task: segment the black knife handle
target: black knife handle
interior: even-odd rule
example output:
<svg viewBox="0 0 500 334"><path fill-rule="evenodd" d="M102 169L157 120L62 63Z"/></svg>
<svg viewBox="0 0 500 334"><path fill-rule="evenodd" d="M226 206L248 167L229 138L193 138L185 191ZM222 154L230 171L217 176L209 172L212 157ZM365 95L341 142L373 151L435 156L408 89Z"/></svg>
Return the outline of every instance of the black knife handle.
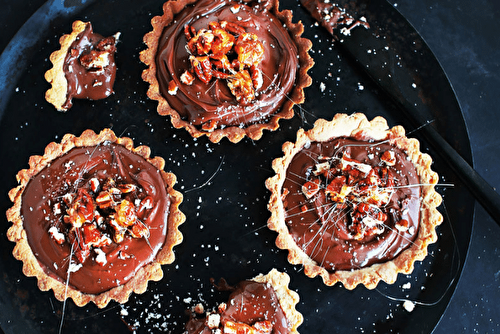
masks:
<svg viewBox="0 0 500 334"><path fill-rule="evenodd" d="M379 31L376 36L372 28L368 29L359 27L352 30L350 35L346 36L335 30L337 40L334 44L341 49L342 53L354 60L388 97L395 102L399 109L414 126L419 129L419 133L434 147L436 151L464 183L474 197L497 223L500 227L500 196L465 160L437 131L428 121L432 117L433 113L421 97L415 94L412 85L415 79L412 75L416 72L414 68L406 67L396 62L400 55L409 50L397 50L392 47L386 48L388 40L380 37ZM367 50L378 50L377 54L368 54ZM382 0L368 2L373 6ZM385 33L392 34L392 30L386 28ZM381 68L380 64L387 64Z"/></svg>
<svg viewBox="0 0 500 334"><path fill-rule="evenodd" d="M437 131L433 126L424 126L421 130L425 138L434 146L436 150L464 183L472 194L493 219L500 225L500 196L489 183L484 180L463 158Z"/></svg>

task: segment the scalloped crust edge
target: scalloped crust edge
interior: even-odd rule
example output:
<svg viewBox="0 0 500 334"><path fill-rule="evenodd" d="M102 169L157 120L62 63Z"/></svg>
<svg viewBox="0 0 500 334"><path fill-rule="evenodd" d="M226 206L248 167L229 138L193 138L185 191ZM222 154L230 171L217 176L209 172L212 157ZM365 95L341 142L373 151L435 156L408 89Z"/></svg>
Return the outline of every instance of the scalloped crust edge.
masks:
<svg viewBox="0 0 500 334"><path fill-rule="evenodd" d="M46 291L52 289L56 298L60 301L70 298L79 306L83 306L90 302L94 302L99 308L103 308L112 300L122 303L126 302L132 292L139 294L145 293L149 280L158 281L164 276L160 265L172 263L176 259L172 248L182 242L183 236L178 228L185 220L185 215L179 210L179 206L183 200L183 195L172 188L176 182L176 176L163 170L166 161L160 157L150 158L151 151L149 147L142 145L135 148L131 139L126 137L118 138L111 129L104 129L98 134L91 130L85 130L79 138L71 134L66 134L59 143L52 142L47 145L43 156L34 155L29 158L29 169L24 169L18 172L16 176L19 186L9 191L9 198L15 204L7 210L7 219L14 224L7 230L7 236L9 240L16 243L13 252L14 257L23 262L23 273L29 277L37 277L39 290ZM46 274L29 246L21 215L21 204L23 192L30 179L48 165L53 160L66 153L74 147L94 146L106 142L112 142L123 146L132 152L144 158L161 172L168 194L171 199L166 239L165 243L153 261L139 269L132 279L120 286L96 295L83 293Z"/></svg>
<svg viewBox="0 0 500 334"><path fill-rule="evenodd" d="M147 95L150 99L158 101L157 112L163 116L170 116L172 125L176 128L185 128L193 138L197 138L206 135L211 142L218 143L222 138L227 137L231 142L236 143L240 141L246 136L253 140L261 139L264 130L275 131L279 126L280 118L291 119L294 115L293 105L304 103L305 97L303 89L312 84L312 78L306 73L315 63L308 53L312 46L312 42L308 39L301 37L304 30L302 22L292 23L292 11L288 10L279 11L279 0L271 0L268 8L280 21L284 22L292 37L296 43L299 51L299 68L295 85L289 97L285 101L280 111L276 113L264 124L254 124L243 128L232 126L208 132L200 130L189 122L182 119L177 111L170 107L167 101L160 93L158 81L156 77L156 65L155 58L158 47L158 42L163 32L163 28L171 22L177 14L181 12L187 5L194 4L198 0L182 0L178 1L168 1L163 4L163 16L155 16L151 21L153 29L142 38L148 49L140 52L140 59L148 68L143 71L142 76L143 80L150 84Z"/></svg>
<svg viewBox="0 0 500 334"><path fill-rule="evenodd" d="M63 68L66 56L70 47L79 34L83 32L89 23L90 22L83 22L78 20L72 23L72 33L64 35L59 39L60 49L55 51L51 54L49 59L54 66L45 73L45 80L53 86L45 92L45 97L48 102L54 105L58 111L67 111L68 109L63 107L67 99L67 89L68 85Z"/></svg>
<svg viewBox="0 0 500 334"><path fill-rule="evenodd" d="M266 187L272 192L268 206L271 215L267 223L271 230L278 232L276 243L277 247L288 251L288 261L292 264L299 264L304 266L304 271L307 276L313 278L319 275L323 280L324 284L331 286L340 281L348 290L354 289L357 285L362 284L369 289L374 289L381 279L390 285L396 281L398 273L410 274L413 270L415 261L421 261L427 256L427 246L437 240L436 228L443 220L442 216L436 208L441 204L442 198L434 189L439 179L438 175L431 170L432 159L429 155L420 152L420 145L417 139L406 138L404 127L398 126L389 129L386 119L379 116L370 121L362 113L355 113L351 115L343 114L336 114L331 122L321 119L317 120L310 131L298 130L296 143L287 142L282 145L284 156L276 159L271 163L276 175L266 180ZM287 168L295 154L311 141L326 141L338 137L352 137L360 139L388 140L400 149L404 150L415 166L422 186L420 219L418 236L414 243L392 260L360 269L349 271L340 271L330 272L320 266L305 253L294 241L288 231L285 221L283 204L281 200L282 190Z"/></svg>
<svg viewBox="0 0 500 334"><path fill-rule="evenodd" d="M290 278L288 274L281 272L273 268L267 275L260 274L252 279L253 281L261 283L266 283L272 286L277 296L282 309L283 310L290 325L290 334L298 334L297 328L303 323L303 316L300 312L296 310L296 305L300 300L298 293L288 288L290 282Z"/></svg>

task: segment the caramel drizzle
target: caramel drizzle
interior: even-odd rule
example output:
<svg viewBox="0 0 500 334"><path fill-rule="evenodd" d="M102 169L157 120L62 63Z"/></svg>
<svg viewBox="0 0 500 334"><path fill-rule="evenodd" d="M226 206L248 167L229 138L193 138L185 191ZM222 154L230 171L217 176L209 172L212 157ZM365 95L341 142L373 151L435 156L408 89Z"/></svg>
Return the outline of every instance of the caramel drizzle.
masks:
<svg viewBox="0 0 500 334"><path fill-rule="evenodd" d="M124 234L128 232L133 238L144 238L151 250L153 249L149 241L150 232L148 227L137 217L139 212L148 210L152 205L150 197L146 197L137 205L133 204L121 195L128 194L136 195L137 186L133 184L116 184L113 179L108 179L102 186L96 178L88 180L89 191L80 183L84 180L84 175L89 171L88 163L100 145L97 145L90 154L88 159L83 166L72 186L72 190L58 199L65 203L58 206L66 206L65 213L63 217L63 226L72 225L71 229L67 226L64 240L55 240L59 243L70 242L72 249L71 255L76 255L79 263L84 263L93 248L98 255L104 252L95 250L103 246L109 245L112 241L108 236L109 230L113 230L113 241L118 244L123 240ZM104 265L107 261L100 258L99 264ZM111 152L115 161L116 154L113 148ZM67 270L75 269L70 265ZM95 194L93 198L89 192ZM107 218L104 217L107 211Z"/></svg>
<svg viewBox="0 0 500 334"><path fill-rule="evenodd" d="M75 241L78 245L78 240L74 240L71 244L70 253L66 261L70 261L69 262L65 284L64 298L63 303L59 328L57 333L61 334L63 326L65 314L67 299L67 294L69 286L69 282L72 269L71 263L74 253ZM112 142L109 141L104 141L104 142L97 144L89 155L87 160L81 169L78 176L73 185L73 194L76 194L78 187L79 183L83 180L84 176L90 168L88 165L95 153L101 146L108 145ZM149 241L149 235L144 237L149 247L153 250L153 249ZM116 159L116 154L114 150L112 150L113 159Z"/></svg>
<svg viewBox="0 0 500 334"><path fill-rule="evenodd" d="M325 234L327 230L337 227L340 221L352 212L352 206L353 202L346 198L345 204L349 205L349 209L335 220L332 219L339 203L331 201L320 206L325 209L324 213L313 222L309 223L309 228L319 223L320 227L318 230L302 247L304 252L310 246L314 244L310 257L314 257L317 250L322 248L323 244L323 239L321 236ZM373 147L390 141L389 139L380 142L367 145L365 144L355 144L341 145L334 153L330 159L341 159L335 156L347 147L352 146L366 146ZM396 233L411 244L414 244L414 242L397 229L392 227L384 222L380 222L380 225L387 229ZM387 188L381 187L382 190L390 190L391 194L395 191L396 187L399 189L424 186L426 184L408 184L410 185L396 186ZM298 203L296 207L288 208L286 217L291 217L302 214L305 212L300 212L288 215L288 211L294 211L302 205ZM324 162L319 155L314 157L312 152L307 152L310 153L309 157L317 164ZM307 178L301 175L291 174L295 177L306 182ZM363 266L351 262L352 267L359 269ZM297 181L289 179L289 181L301 186L303 185ZM334 224L321 224L322 220L326 222L331 220ZM320 186L324 191L327 187L322 184ZM319 263L323 267L325 258ZM329 246L325 252L326 257L330 248ZM311 208L306 212L315 211L315 209ZM332 239L334 235L332 232Z"/></svg>
<svg viewBox="0 0 500 334"><path fill-rule="evenodd" d="M196 77L207 85L213 78L226 80L227 86L238 102L247 104L254 100L257 90L261 88L263 83L262 72L259 65L263 58L264 52L264 46L256 34L246 32L244 28L234 23L225 21L213 21L208 24L209 29L201 29L197 32L192 26L185 25L184 32L187 42L186 49L190 55L189 60L192 67L180 76L181 83L191 86ZM168 90L171 95L176 95L177 87L174 81L170 81ZM211 130L214 124L209 123L205 125L205 130ZM228 57L232 53L236 53L237 57L231 61Z"/></svg>

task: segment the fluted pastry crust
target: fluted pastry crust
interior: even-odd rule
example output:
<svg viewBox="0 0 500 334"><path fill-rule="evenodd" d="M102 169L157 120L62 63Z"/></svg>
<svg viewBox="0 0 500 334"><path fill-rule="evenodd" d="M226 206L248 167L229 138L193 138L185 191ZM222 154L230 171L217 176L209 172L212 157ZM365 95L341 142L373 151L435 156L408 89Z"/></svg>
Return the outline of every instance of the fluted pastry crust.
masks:
<svg viewBox="0 0 500 334"><path fill-rule="evenodd" d="M163 170L166 161L160 157L150 157L151 149L145 145L134 147L132 139L125 137L117 137L111 129L104 129L98 134L90 130L85 130L79 137L67 133L59 143L53 142L47 145L43 156L34 155L29 158L29 168L17 172L17 179L19 186L10 190L9 196L14 205L7 212L7 218L12 224L7 233L8 240L16 243L13 252L14 257L23 262L23 273L27 276L37 277L39 290L46 291L52 289L56 298L61 301L70 298L80 307L92 301L100 308L105 307L112 299L120 303L125 303L132 292L139 294L145 292L149 280L156 281L160 280L163 276L161 265L173 263L175 256L172 248L182 242L183 237L178 228L185 220L185 215L178 209L184 196L173 188L176 182L176 176ZM166 239L163 245L152 262L141 267L131 279L125 283L116 287L98 294L91 294L83 293L46 273L33 252L29 244L21 210L21 204L24 191L30 179L36 175L56 159L74 148L96 146L105 143L114 143L122 146L131 152L143 158L157 169L160 173L170 200Z"/></svg>
<svg viewBox="0 0 500 334"><path fill-rule="evenodd" d="M436 208L442 201L441 197L435 190L439 175L431 170L432 159L429 155L420 152L418 140L407 138L404 129L400 126L389 128L385 119L381 117L377 117L370 121L363 114L357 113L352 115L336 114L332 121L328 121L321 119L317 120L311 130L307 131L300 129L297 134L296 143L286 142L282 148L285 156L273 160L272 166L277 175L266 180L266 187L272 192L268 206L271 216L268 221L268 227L272 230L278 232L276 244L279 248L288 250L288 261L292 264L298 264L303 265L305 274L309 277L320 276L326 285L331 286L340 281L347 289L354 289L357 285L362 284L371 289L375 288L380 280L390 283L396 282L398 272L407 274L413 271L414 262L423 260L427 254L427 246L437 240L436 228L442 221L442 216ZM311 142L323 142L340 137L347 137L380 140L387 140L392 144L405 152L416 168L421 185L421 202L419 228L416 240L406 249L393 259L383 263L379 263L359 269L329 271L316 262L297 245L291 235L285 222L285 211L282 198L283 194L283 184L285 180L287 169L293 157Z"/></svg>

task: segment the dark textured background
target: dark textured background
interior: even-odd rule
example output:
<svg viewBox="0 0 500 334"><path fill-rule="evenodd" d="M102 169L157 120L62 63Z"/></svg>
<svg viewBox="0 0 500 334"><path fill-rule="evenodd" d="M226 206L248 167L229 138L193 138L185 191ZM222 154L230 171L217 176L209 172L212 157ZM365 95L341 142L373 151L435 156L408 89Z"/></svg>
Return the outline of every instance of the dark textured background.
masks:
<svg viewBox="0 0 500 334"><path fill-rule="evenodd" d="M391 2L414 26L431 48L447 74L456 93L468 128L473 154L475 169L496 188L500 187L500 133L500 117L498 109L500 104L500 40L497 21L500 14L500 0L490 0L467 1L463 0L402 0ZM434 333L500 333L500 227L491 219L480 205L476 204L473 233L469 252L462 275L448 308L436 328ZM40 0L28 1L0 0L0 50L4 49L16 32L31 15L44 1Z"/></svg>
<svg viewBox="0 0 500 334"><path fill-rule="evenodd" d="M390 1L413 25L432 49L448 76L460 103L469 132L475 168L498 192L500 185L500 42L497 22L500 12L500 1L494 0L467 1L459 0ZM435 333L500 333L500 227L492 220L481 206L476 204L473 233L469 252L463 272L454 295L442 319L435 330Z"/></svg>

